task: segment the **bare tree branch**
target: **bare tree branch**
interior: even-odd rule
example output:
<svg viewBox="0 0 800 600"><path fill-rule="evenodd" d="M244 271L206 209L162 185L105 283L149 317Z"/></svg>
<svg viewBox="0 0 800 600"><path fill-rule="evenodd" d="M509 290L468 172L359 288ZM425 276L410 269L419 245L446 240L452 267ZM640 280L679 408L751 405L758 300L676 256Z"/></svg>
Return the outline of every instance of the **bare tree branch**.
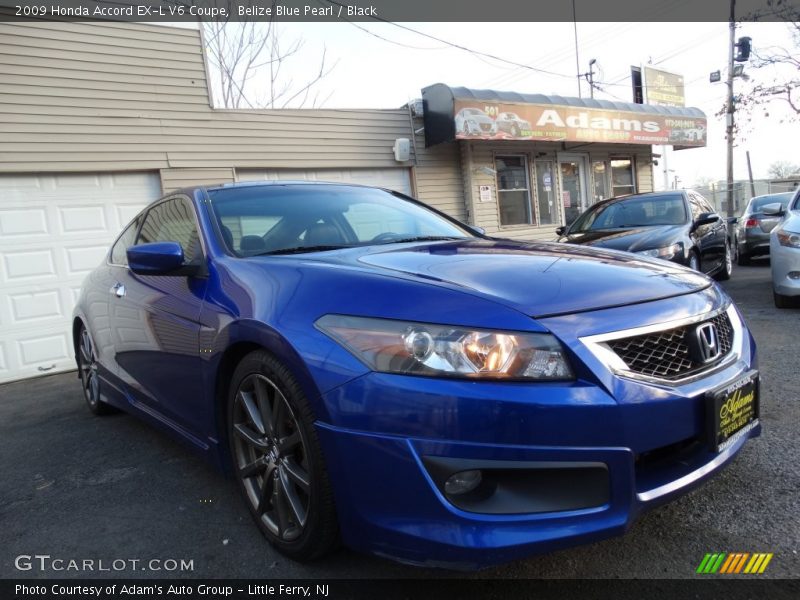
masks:
<svg viewBox="0 0 800 600"><path fill-rule="evenodd" d="M317 87L336 65L328 65L327 50L323 49L317 67L306 81L299 81L289 73L296 73L297 68L292 60L298 61L306 41L301 37L284 44L275 21L271 20L267 22L240 22L224 21L203 23L206 51L209 65L215 75L214 79L220 89L222 106L226 108L240 108L244 105L254 108L302 108L310 101L316 107L320 97Z"/></svg>
<svg viewBox="0 0 800 600"><path fill-rule="evenodd" d="M780 19L786 23L792 38L793 48L789 49L778 46L768 46L754 47L749 65L749 78L744 86L744 91L738 95L736 109L742 112L749 122L755 110L762 110L768 117L770 104L781 103L789 107L793 114L787 120L794 122L800 120L800 48L800 10L796 2L788 0L767 0L763 16Z"/></svg>

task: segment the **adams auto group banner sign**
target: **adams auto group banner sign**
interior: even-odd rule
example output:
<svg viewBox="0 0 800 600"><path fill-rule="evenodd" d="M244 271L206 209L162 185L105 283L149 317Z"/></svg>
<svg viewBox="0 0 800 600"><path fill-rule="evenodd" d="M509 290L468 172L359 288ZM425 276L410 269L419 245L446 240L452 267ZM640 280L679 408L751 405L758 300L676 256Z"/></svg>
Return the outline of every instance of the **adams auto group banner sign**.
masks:
<svg viewBox="0 0 800 600"><path fill-rule="evenodd" d="M507 104L460 100L456 98L454 109L456 139L519 140L617 143L650 145L661 144L701 147L706 145L707 124L705 118L645 113L544 104Z"/></svg>

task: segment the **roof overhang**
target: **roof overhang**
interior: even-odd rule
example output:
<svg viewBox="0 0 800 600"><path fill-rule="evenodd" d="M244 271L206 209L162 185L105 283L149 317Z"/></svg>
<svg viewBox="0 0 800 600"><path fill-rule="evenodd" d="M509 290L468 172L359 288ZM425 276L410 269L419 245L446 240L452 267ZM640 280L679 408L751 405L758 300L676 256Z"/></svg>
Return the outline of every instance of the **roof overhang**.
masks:
<svg viewBox="0 0 800 600"><path fill-rule="evenodd" d="M457 140L527 141L611 143L648 145L661 144L671 145L676 148L701 147L706 145L707 125L706 115L698 108L670 107L601 100L486 90L473 90L461 87L452 88L443 84L435 84L422 90L426 147Z"/></svg>

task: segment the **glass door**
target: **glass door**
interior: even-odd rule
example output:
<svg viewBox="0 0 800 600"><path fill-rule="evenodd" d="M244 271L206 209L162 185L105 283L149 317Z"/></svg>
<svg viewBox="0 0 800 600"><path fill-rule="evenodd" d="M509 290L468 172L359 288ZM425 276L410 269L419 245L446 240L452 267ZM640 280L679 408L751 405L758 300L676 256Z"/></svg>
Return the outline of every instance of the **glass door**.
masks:
<svg viewBox="0 0 800 600"><path fill-rule="evenodd" d="M566 225L570 225L589 205L586 181L587 157L580 155L571 155L561 154L559 158L559 171L561 179L561 200Z"/></svg>
<svg viewBox="0 0 800 600"><path fill-rule="evenodd" d="M556 195L554 167L553 161L549 160L537 160L535 163L535 169L537 189L539 224L544 225L554 224L558 222L558 206L555 201Z"/></svg>

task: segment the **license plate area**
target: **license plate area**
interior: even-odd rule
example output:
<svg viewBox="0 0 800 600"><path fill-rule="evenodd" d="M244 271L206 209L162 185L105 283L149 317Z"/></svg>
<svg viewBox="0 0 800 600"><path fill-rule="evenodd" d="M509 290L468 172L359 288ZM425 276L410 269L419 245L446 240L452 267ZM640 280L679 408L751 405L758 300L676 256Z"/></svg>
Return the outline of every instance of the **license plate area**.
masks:
<svg viewBox="0 0 800 600"><path fill-rule="evenodd" d="M759 413L759 375L757 371L752 371L743 377L730 384L708 393L706 400L710 444L712 451L721 452L726 449L749 431L758 425Z"/></svg>

